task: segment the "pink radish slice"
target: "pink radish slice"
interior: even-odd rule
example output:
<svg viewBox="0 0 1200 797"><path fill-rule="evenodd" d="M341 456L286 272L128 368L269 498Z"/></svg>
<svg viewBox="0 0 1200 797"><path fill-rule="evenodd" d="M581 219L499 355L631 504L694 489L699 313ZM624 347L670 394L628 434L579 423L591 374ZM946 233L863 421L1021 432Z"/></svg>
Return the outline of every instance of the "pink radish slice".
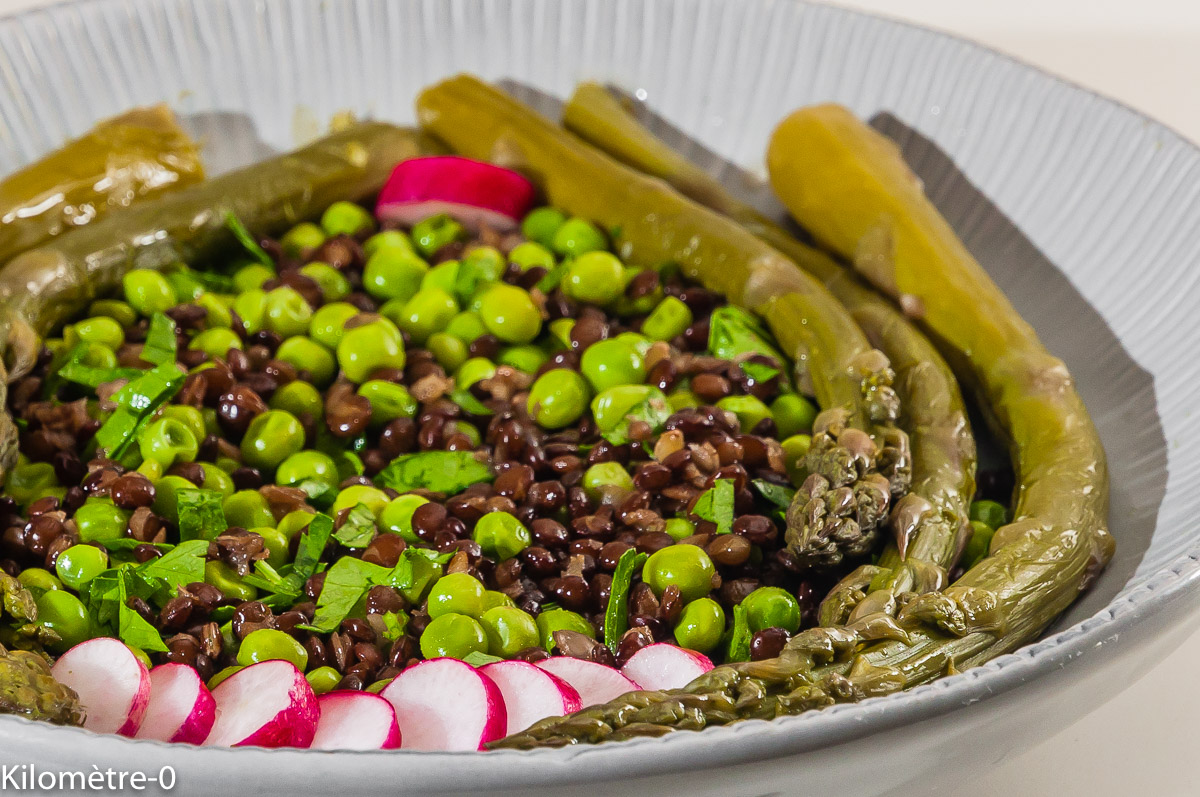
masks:
<svg viewBox="0 0 1200 797"><path fill-rule="evenodd" d="M639 684L617 670L602 664L564 656L558 656L537 662L536 666L562 679L577 691L583 708L606 702L621 695L641 688Z"/></svg>
<svg viewBox="0 0 1200 797"><path fill-rule="evenodd" d="M626 663L621 670L626 676L634 680L646 690L663 690L683 687L696 678L714 668L712 662L702 654L666 643L657 643L638 650Z"/></svg>
<svg viewBox="0 0 1200 797"><path fill-rule="evenodd" d="M336 691L317 697L320 713L315 734L310 745L310 749L335 750L370 750L393 749L400 747L401 737L393 707L386 699L368 692Z"/></svg>
<svg viewBox="0 0 1200 797"><path fill-rule="evenodd" d="M182 663L169 663L154 667L149 673L151 687L149 702L144 718L135 738L171 742L199 744L205 741L215 721L215 700L195 669Z"/></svg>
<svg viewBox="0 0 1200 797"><path fill-rule="evenodd" d="M533 202L535 193L534 185L520 174L494 165L456 156L432 156L402 161L394 170L380 193L376 208L376 216L382 221L396 222L409 226L433 215L444 213L475 229L484 225L503 232L514 229Z"/></svg>
<svg viewBox="0 0 1200 797"><path fill-rule="evenodd" d="M503 696L507 714L506 735L524 730L534 723L547 717L564 715L579 710L582 706L578 692L565 681L549 672L524 661L501 661L486 665L479 670L494 682Z"/></svg>
<svg viewBox="0 0 1200 797"><path fill-rule="evenodd" d="M101 733L114 733L131 736L137 732L145 714L151 693L151 680L146 667L122 641L111 638L96 638L79 643L63 654L53 666L51 671L55 679L75 690L86 713L84 728Z"/></svg>
<svg viewBox="0 0 1200 797"><path fill-rule="evenodd" d="M429 751L481 750L487 742L503 737L507 722L505 705L500 690L488 677L465 662L448 658L435 658L405 669L380 694L394 706L402 740L402 749Z"/></svg>
<svg viewBox="0 0 1200 797"><path fill-rule="evenodd" d="M281 660L270 660L254 664L236 672L218 685L212 692L216 705L216 720L204 745L213 746L308 747L315 733L319 711L316 697L304 676L292 663Z"/></svg>

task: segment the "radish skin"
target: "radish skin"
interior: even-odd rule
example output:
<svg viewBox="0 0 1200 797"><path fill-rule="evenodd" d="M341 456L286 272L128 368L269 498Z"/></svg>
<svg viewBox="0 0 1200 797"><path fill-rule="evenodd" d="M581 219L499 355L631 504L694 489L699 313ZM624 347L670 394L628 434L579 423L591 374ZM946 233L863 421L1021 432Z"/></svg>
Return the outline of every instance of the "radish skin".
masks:
<svg viewBox="0 0 1200 797"><path fill-rule="evenodd" d="M401 735L397 723L395 711L390 702L378 695L367 692L336 691L317 697L320 713L315 734L310 745L310 749L335 750L371 750L394 749L401 747Z"/></svg>
<svg viewBox="0 0 1200 797"><path fill-rule="evenodd" d="M144 718L135 738L169 742L200 744L208 737L216 718L216 706L214 698L194 668L181 663L168 663L151 668L149 675L151 685L149 703Z"/></svg>
<svg viewBox="0 0 1200 797"><path fill-rule="evenodd" d="M292 663L281 660L268 660L246 667L230 676L216 687L212 692L216 705L216 720L204 745L215 746L308 747L315 733L319 711L316 697L304 676Z"/></svg>
<svg viewBox="0 0 1200 797"><path fill-rule="evenodd" d="M561 716L579 710L582 706L579 693L565 681L545 670L523 661L501 661L486 665L479 670L495 683L503 696L507 715L506 735L524 730L535 722L550 716Z"/></svg>
<svg viewBox="0 0 1200 797"><path fill-rule="evenodd" d="M75 690L86 713L84 728L100 733L114 733L127 736L136 734L142 722L150 699L151 683L148 670L127 646L118 639L103 637L87 640L76 645L63 654L53 666L50 672L56 680Z"/></svg>
<svg viewBox="0 0 1200 797"><path fill-rule="evenodd" d="M431 216L444 213L457 219L465 225L476 230L483 226L504 232L514 229L533 203L535 195L534 185L520 174L495 165L456 156L432 156L402 161L395 169L380 193L376 208L376 216L380 221L395 222L408 226Z"/></svg>
<svg viewBox="0 0 1200 797"><path fill-rule="evenodd" d="M583 708L607 702L629 692L639 690L641 686L620 671L602 664L564 656L557 656L537 662L536 666L558 677L573 687L578 693Z"/></svg>
<svg viewBox="0 0 1200 797"><path fill-rule="evenodd" d="M449 658L434 658L404 669L380 694L394 706L402 741L401 748L407 750L440 751L482 750L486 743L503 737L507 722L506 708L500 690L488 677L465 662Z"/></svg>
<svg viewBox="0 0 1200 797"><path fill-rule="evenodd" d="M713 668L712 661L700 653L665 643L655 643L639 650L627 661L621 672L648 690L661 690L681 688Z"/></svg>

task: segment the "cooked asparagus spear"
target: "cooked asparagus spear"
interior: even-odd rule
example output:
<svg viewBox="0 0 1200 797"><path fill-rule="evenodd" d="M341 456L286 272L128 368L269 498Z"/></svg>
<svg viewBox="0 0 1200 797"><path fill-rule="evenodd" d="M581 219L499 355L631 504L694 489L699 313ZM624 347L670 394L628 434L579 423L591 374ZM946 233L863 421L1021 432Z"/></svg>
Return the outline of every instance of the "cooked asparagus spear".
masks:
<svg viewBox="0 0 1200 797"><path fill-rule="evenodd" d="M179 126L177 119L164 104L151 107L134 109L101 122L79 138L0 181L0 263L56 235L93 222L112 210L189 186L204 178L197 146Z"/></svg>
<svg viewBox="0 0 1200 797"><path fill-rule="evenodd" d="M893 374L885 356L873 349L853 320L821 284L738 225L682 197L665 184L625 168L501 92L469 76L458 76L424 91L417 100L420 123L463 155L483 159L498 159L527 171L541 186L552 204L608 227L625 259L653 266L674 261L690 276L764 317L785 351L797 353L823 409L806 462L811 474L788 512L787 540L798 565L835 564L847 553L868 548L892 498L904 494L910 475L906 441L893 424L899 405L891 385Z"/></svg>
<svg viewBox="0 0 1200 797"><path fill-rule="evenodd" d="M822 606L822 624L842 623L866 594L887 587L893 595L908 591L926 592L943 588L948 574L961 550L969 505L974 489L975 445L959 388L950 369L934 346L895 309L822 251L802 243L776 222L735 197L717 180L651 133L612 93L596 83L580 84L564 107L564 124L573 132L629 166L666 181L687 196L740 223L823 282L847 308L873 344L888 356L897 376L895 384L901 400L901 425L908 434L912 453L912 484L910 493L892 510L891 521L897 539L885 549L878 567L864 566L872 575L860 584L863 567L845 581ZM861 615L886 604L877 600L863 607Z"/></svg>
<svg viewBox="0 0 1200 797"><path fill-rule="evenodd" d="M497 745L505 747L552 745L660 734L672 728L693 729L750 718L768 718L894 691L976 665L1030 641L1076 598L1112 555L1113 543L1106 530L1107 478L1103 451L1093 426L1060 361L1054 360L918 189L895 148L841 108L798 111L773 136L769 161L773 185L791 211L836 251L848 257L862 252L862 241L891 241L859 264L882 287L909 294L908 307L925 304L924 322L967 363L988 407L1009 434L1020 487L1016 521L997 532L990 554L948 589L912 598L893 618L881 612L842 627L810 629L795 636L776 660L719 666L679 691L633 693L567 717L547 719Z"/></svg>

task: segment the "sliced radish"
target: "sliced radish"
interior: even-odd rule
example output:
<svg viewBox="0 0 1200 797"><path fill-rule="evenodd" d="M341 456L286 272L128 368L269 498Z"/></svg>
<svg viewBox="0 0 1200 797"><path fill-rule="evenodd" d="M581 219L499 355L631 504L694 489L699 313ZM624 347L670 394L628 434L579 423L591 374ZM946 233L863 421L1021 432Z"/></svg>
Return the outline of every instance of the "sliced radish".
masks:
<svg viewBox="0 0 1200 797"><path fill-rule="evenodd" d="M182 663L167 663L153 668L149 673L151 683L149 705L135 738L198 744L203 743L209 734L215 721L215 700L195 669Z"/></svg>
<svg viewBox="0 0 1200 797"><path fill-rule="evenodd" d="M639 684L617 670L602 664L564 656L557 656L537 662L536 666L562 679L577 691L583 708L607 702L621 695L641 688Z"/></svg>
<svg viewBox="0 0 1200 797"><path fill-rule="evenodd" d="M337 750L370 750L393 749L400 747L401 737L393 707L386 699L368 692L336 691L317 697L320 713L315 734L310 745L310 749Z"/></svg>
<svg viewBox="0 0 1200 797"><path fill-rule="evenodd" d="M404 749L428 751L482 750L485 743L503 737L506 727L506 709L501 691L492 680L470 665L456 659L435 658L407 668L379 693L394 706Z"/></svg>
<svg viewBox="0 0 1200 797"><path fill-rule="evenodd" d="M376 208L376 215L382 221L390 221L409 226L436 214L448 214L475 230L484 225L499 231L513 230L534 201L535 191L533 184L520 174L491 164L455 156L432 156L402 161L395 169L381 191Z"/></svg>
<svg viewBox="0 0 1200 797"><path fill-rule="evenodd" d="M582 706L579 693L565 681L550 672L523 661L501 661L486 665L480 671L495 683L503 696L507 714L507 724L506 735L524 730L534 723L547 717L564 715L579 710Z"/></svg>
<svg viewBox="0 0 1200 797"><path fill-rule="evenodd" d="M148 670L127 646L119 640L111 638L96 638L79 643L63 654L53 666L51 672L56 680L75 690L86 713L84 728L101 733L114 733L131 736L137 732L145 715L151 692L151 682Z"/></svg>
<svg viewBox="0 0 1200 797"><path fill-rule="evenodd" d="M213 691L216 707L216 720L204 745L215 746L308 747L315 733L319 711L316 697L304 676L292 663L282 660L268 660L244 668L225 679Z"/></svg>
<svg viewBox="0 0 1200 797"><path fill-rule="evenodd" d="M657 643L638 650L626 663L620 671L648 690L663 690L683 687L696 678L714 668L712 662L702 654L666 643Z"/></svg>

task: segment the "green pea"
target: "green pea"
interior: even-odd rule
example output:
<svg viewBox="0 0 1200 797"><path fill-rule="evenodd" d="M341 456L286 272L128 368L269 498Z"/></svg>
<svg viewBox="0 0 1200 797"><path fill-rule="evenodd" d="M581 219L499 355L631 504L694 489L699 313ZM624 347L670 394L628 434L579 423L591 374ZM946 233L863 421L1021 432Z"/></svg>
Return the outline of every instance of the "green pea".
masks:
<svg viewBox="0 0 1200 797"><path fill-rule="evenodd" d="M285 254L293 258L300 258L323 244L327 237L324 231L318 225L311 222L302 222L294 226L284 234L280 240L281 247Z"/></svg>
<svg viewBox="0 0 1200 797"><path fill-rule="evenodd" d="M483 320L477 312L468 310L458 313L445 327L444 332L457 338L467 344L472 342L479 337L487 333Z"/></svg>
<svg viewBox="0 0 1200 797"><path fill-rule="evenodd" d="M420 647L422 655L427 659L442 657L463 659L472 653L484 653L488 647L488 640L483 628L478 621L471 617L456 613L446 613L433 618L426 627L420 638Z"/></svg>
<svg viewBox="0 0 1200 797"><path fill-rule="evenodd" d="M159 272L147 269L134 269L124 275L122 282L126 302L140 314L148 317L157 312L165 312L178 302L174 291L165 277Z"/></svg>
<svg viewBox="0 0 1200 797"><path fill-rule="evenodd" d="M255 289L239 293L234 302L232 310L242 321L247 334L253 334L264 329L266 318L266 292L260 289Z"/></svg>
<svg viewBox="0 0 1200 797"><path fill-rule="evenodd" d="M240 490L223 499L222 506L227 523L231 526L246 528L266 527L275 525L274 517L264 496L256 490Z"/></svg>
<svg viewBox="0 0 1200 797"><path fill-rule="evenodd" d="M457 260L449 260L432 267L425 274L420 283L420 290L435 288L454 295L461 263Z"/></svg>
<svg viewBox="0 0 1200 797"><path fill-rule="evenodd" d="M548 326L549 331L555 343L564 349L572 349L573 345L570 336L575 324L575 320L571 318L561 318L550 322Z"/></svg>
<svg viewBox="0 0 1200 797"><path fill-rule="evenodd" d="M369 380L358 387L357 394L368 399L371 407L371 423L376 426L382 426L399 418L413 418L419 409L418 403L404 385L382 380Z"/></svg>
<svg viewBox="0 0 1200 797"><path fill-rule="evenodd" d="M234 274L232 279L235 290L239 293L256 289L262 289L265 283L277 277L276 271L272 267L259 263L248 263L237 270Z"/></svg>
<svg viewBox="0 0 1200 797"><path fill-rule="evenodd" d="M658 388L648 385L621 385L609 388L597 394L591 403L591 410L597 426L602 433L614 430L640 405L647 403L661 402L663 406L667 405L666 396Z"/></svg>
<svg viewBox="0 0 1200 797"><path fill-rule="evenodd" d="M337 467L332 458L325 454L314 450L302 450L290 456L279 465L276 474L276 484L294 486L306 481L315 481L330 489L336 488L340 481Z"/></svg>
<svg viewBox="0 0 1200 797"><path fill-rule="evenodd" d="M205 292L205 287L196 276L196 272L182 264L178 264L165 272L164 275L173 289L178 300L182 302L193 302Z"/></svg>
<svg viewBox="0 0 1200 797"><path fill-rule="evenodd" d="M330 205L321 216L320 225L323 231L329 236L345 235L352 236L359 236L374 230L376 224L371 214L361 206L349 201L338 201Z"/></svg>
<svg viewBox="0 0 1200 797"><path fill-rule="evenodd" d="M405 364L405 350L399 329L387 319L380 319L345 331L337 347L337 358L342 371L348 379L356 383L361 383L367 380L372 372L380 368L402 369Z"/></svg>
<svg viewBox="0 0 1200 797"><path fill-rule="evenodd" d="M523 237L548 247L553 244L556 234L567 220L565 214L557 208L546 206L533 209L522 219L521 230Z"/></svg>
<svg viewBox="0 0 1200 797"><path fill-rule="evenodd" d="M240 665L232 665L224 668L214 674L208 681L206 685L209 690L213 690L223 682L240 670L245 668Z"/></svg>
<svg viewBox="0 0 1200 797"><path fill-rule="evenodd" d="M677 542L696 534L696 527L691 521L685 518L670 518L665 521L665 526L664 531Z"/></svg>
<svg viewBox="0 0 1200 797"><path fill-rule="evenodd" d="M306 413L318 420L324 416L323 401L321 394L311 383L300 380L296 380L280 387L272 395L267 404L273 409L285 410L299 418Z"/></svg>
<svg viewBox="0 0 1200 797"><path fill-rule="evenodd" d="M60 553L55 562L55 570L62 582L78 592L89 582L108 567L108 556L104 549L92 545L78 544L69 547Z"/></svg>
<svg viewBox="0 0 1200 797"><path fill-rule="evenodd" d="M232 568L220 561L207 561L205 565L205 582L219 589L226 597L243 602L253 600L257 597L257 589L253 586L245 583Z"/></svg>
<svg viewBox="0 0 1200 797"><path fill-rule="evenodd" d="M540 312L529 293L521 288L503 283L495 283L484 290L480 296L480 305L479 312L488 331L502 341L509 343L527 343L533 340L541 330L542 321Z"/></svg>
<svg viewBox="0 0 1200 797"><path fill-rule="evenodd" d="M484 630L488 643L487 652L491 655L507 659L515 657L520 651L539 645L540 638L536 622L532 616L519 608L507 606L497 606L486 611L479 621Z"/></svg>
<svg viewBox="0 0 1200 797"><path fill-rule="evenodd" d="M493 246L476 246L467 252L463 257L462 261L465 266L481 276L483 281L492 282L500 280L505 270L507 262L503 254Z"/></svg>
<svg viewBox="0 0 1200 797"><path fill-rule="evenodd" d="M304 428L293 414L283 410L267 410L254 418L250 423L240 447L243 461L250 466L271 471L283 461L303 448L305 440Z"/></svg>
<svg viewBox="0 0 1200 797"><path fill-rule="evenodd" d="M972 502L969 509L969 519L984 523L993 529L998 529L1008 523L1008 511L1005 506L995 501L985 499Z"/></svg>
<svg viewBox="0 0 1200 797"><path fill-rule="evenodd" d="M364 268L362 281L364 290L377 299L384 300L395 299L406 301L418 292L424 277L429 270L428 264L413 252L397 248L385 248L377 251L369 257Z"/></svg>
<svg viewBox="0 0 1200 797"><path fill-rule="evenodd" d="M320 695L333 691L341 681L342 675L337 669L331 666L322 666L309 671L305 677L315 694Z"/></svg>
<svg viewBox="0 0 1200 797"><path fill-rule="evenodd" d="M405 303L398 318L393 319L401 329L408 333L416 344L423 344L430 335L443 329L459 311L458 304L450 294L438 288L431 288L424 290L420 290Z"/></svg>
<svg viewBox="0 0 1200 797"><path fill-rule="evenodd" d="M195 303L206 311L205 324L209 329L222 328L230 328L232 324L232 317L229 305L214 293L206 293L199 296Z"/></svg>
<svg viewBox="0 0 1200 797"><path fill-rule="evenodd" d="M68 328L70 335L64 332L64 338L69 345L82 341L98 344L114 350L118 349L125 341L124 332L120 324L112 318L99 316L82 319Z"/></svg>
<svg viewBox="0 0 1200 797"><path fill-rule="evenodd" d="M193 462L199 451L199 442L187 424L173 418L165 417L152 422L139 433L138 438L139 451L144 460L153 460L167 467L176 462Z"/></svg>
<svg viewBox="0 0 1200 797"><path fill-rule="evenodd" d="M437 361L448 373L457 370L469 357L468 345L460 339L445 332L438 332L429 336L425 344L426 349L432 353Z"/></svg>
<svg viewBox="0 0 1200 797"><path fill-rule="evenodd" d="M55 632L60 638L59 642L51 646L55 652L63 652L77 644L91 638L91 622L87 611L80 599L73 594L64 590L48 590L35 598L38 616L38 624Z"/></svg>
<svg viewBox="0 0 1200 797"><path fill-rule="evenodd" d="M549 652L553 650L554 646L553 633L559 630L568 630L577 632L594 639L596 631L584 617L574 612L563 609L552 609L539 613L536 622L542 646Z"/></svg>
<svg viewBox="0 0 1200 797"><path fill-rule="evenodd" d="M396 249L410 253L414 251L411 241L404 232L397 230L386 230L373 235L366 240L363 245L364 254L368 259L377 252L386 249Z"/></svg>
<svg viewBox="0 0 1200 797"><path fill-rule="evenodd" d="M57 487L58 483L53 466L49 463L41 462L19 464L10 470L6 479L4 487L5 492L21 505L26 506L42 494L48 489Z"/></svg>
<svg viewBox="0 0 1200 797"><path fill-rule="evenodd" d="M104 369L113 368L118 364L113 350L100 344L87 342L81 342L82 354L77 355L77 360L82 364Z"/></svg>
<svg viewBox="0 0 1200 797"><path fill-rule="evenodd" d="M304 531L311 522L316 513L313 510L305 508L292 511L286 515L279 521L277 529L282 534L290 541L299 534Z"/></svg>
<svg viewBox="0 0 1200 797"><path fill-rule="evenodd" d="M62 581L49 571L43 568L32 567L22 570L18 575L18 581L36 597L42 592L49 590L60 590L65 588Z"/></svg>
<svg viewBox="0 0 1200 797"><path fill-rule="evenodd" d="M483 605L485 610L485 616L488 610L498 607L516 607L515 601L504 593L496 590L485 590L483 601Z"/></svg>
<svg viewBox="0 0 1200 797"><path fill-rule="evenodd" d="M721 399L716 403L717 408L731 412L738 418L739 425L743 433L748 433L755 429L763 420L772 418L771 409L759 399L752 395L733 395Z"/></svg>
<svg viewBox="0 0 1200 797"><path fill-rule="evenodd" d="M549 244L554 251L561 256L579 257L584 254L606 249L607 245L607 238L597 227L587 220L575 217L565 220L557 229L552 240Z"/></svg>
<svg viewBox="0 0 1200 797"><path fill-rule="evenodd" d="M88 313L92 316L101 316L114 319L122 328L132 326L137 323L138 314L129 304L123 301L112 299L101 299L93 302L88 309Z"/></svg>
<svg viewBox="0 0 1200 797"><path fill-rule="evenodd" d="M972 534L963 551L962 560L963 567L969 569L986 557L989 553L991 543L995 533L995 529L983 522L972 520L970 524Z"/></svg>
<svg viewBox="0 0 1200 797"><path fill-rule="evenodd" d="M666 296L647 317L642 325L641 330L646 336L654 340L668 341L683 333L693 322L693 316L692 312L686 303L674 296Z"/></svg>
<svg viewBox="0 0 1200 797"><path fill-rule="evenodd" d="M326 301L335 301L346 297L352 290L349 280L338 270L329 264L321 262L312 262L301 267L300 274L311 279L316 282L322 293L322 298Z"/></svg>
<svg viewBox="0 0 1200 797"><path fill-rule="evenodd" d="M315 311L311 320L309 333L311 337L319 343L331 349L336 349L343 336L345 324L349 319L359 314L359 310L351 304L343 302L333 302L323 306Z"/></svg>
<svg viewBox="0 0 1200 797"><path fill-rule="evenodd" d="M330 508L330 514L335 516L344 509L352 508L360 503L365 505L377 518L390 499L388 495L378 488L367 485L352 485L341 490Z"/></svg>
<svg viewBox="0 0 1200 797"><path fill-rule="evenodd" d="M430 257L447 245L465 237L465 230L461 224L445 214L439 214L418 222L411 230L411 237L414 244L419 253L426 257Z"/></svg>
<svg viewBox="0 0 1200 797"><path fill-rule="evenodd" d="M578 372L561 368L548 371L538 378L532 385L527 402L527 410L531 418L541 426L548 429L556 429L572 424L580 418L586 410L590 391L586 381Z"/></svg>
<svg viewBox="0 0 1200 797"><path fill-rule="evenodd" d="M428 503L428 499L417 495L405 494L390 500L378 515L378 522L381 529L402 536L407 542L415 544L421 541L415 533L412 526L412 517L417 508Z"/></svg>
<svg viewBox="0 0 1200 797"><path fill-rule="evenodd" d="M282 286L269 291L265 297L265 327L283 337L287 338L307 333L314 310L298 291L288 286Z"/></svg>
<svg viewBox="0 0 1200 797"><path fill-rule="evenodd" d="M455 613L472 617L480 617L483 612L483 599L485 588L479 580L466 573L452 573L439 578L431 590L427 600L427 613L434 618L451 613Z"/></svg>
<svg viewBox="0 0 1200 797"><path fill-rule="evenodd" d="M782 628L790 633L796 632L799 628L801 620L801 610L797 599L783 588L766 586L757 588L743 599L741 604L745 609L750 630L755 632L774 627Z"/></svg>
<svg viewBox="0 0 1200 797"><path fill-rule="evenodd" d="M167 405L160 410L160 418L176 420L185 425L197 441L203 440L207 433L205 422L202 412L195 407L183 405Z"/></svg>
<svg viewBox="0 0 1200 797"><path fill-rule="evenodd" d="M324 346L308 337L296 336L283 341L276 351L275 358L293 365L300 373L307 372L314 384L320 386L325 386L332 382L337 373L337 364L334 355Z"/></svg>
<svg viewBox="0 0 1200 797"><path fill-rule="evenodd" d="M527 241L513 248L509 254L509 261L519 266L523 271L536 267L541 267L548 271L556 266L556 261L553 253L539 242Z"/></svg>
<svg viewBox="0 0 1200 797"><path fill-rule="evenodd" d="M778 397L771 405L770 409L776 425L776 436L781 439L797 434L810 432L818 412L818 408L804 397L794 393L786 393Z"/></svg>
<svg viewBox="0 0 1200 797"><path fill-rule="evenodd" d="M275 629L263 628L251 632L242 640L237 653L237 663L243 666L270 660L283 660L292 663L302 672L307 668L308 656L305 647L287 633Z"/></svg>
<svg viewBox="0 0 1200 797"><path fill-rule="evenodd" d="M597 392L621 385L637 385L645 381L646 371L643 355L626 341L615 338L595 342L584 351L580 361L580 370Z"/></svg>
<svg viewBox="0 0 1200 797"><path fill-rule="evenodd" d="M704 653L712 650L719 644L725 629L725 614L720 604L710 598L705 597L692 601L684 606L674 630L674 637L680 647Z"/></svg>
<svg viewBox="0 0 1200 797"><path fill-rule="evenodd" d="M204 473L205 475L202 484L203 489L211 490L220 493L223 499L233 494L235 490L234 484L230 476L219 467L204 467Z"/></svg>
<svg viewBox="0 0 1200 797"><path fill-rule="evenodd" d="M712 588L715 569L712 561L703 549L694 545L679 544L664 548L652 554L645 562L642 573L644 582L648 584L657 596L661 597L667 586L677 586L685 603L708 595Z"/></svg>
<svg viewBox="0 0 1200 797"><path fill-rule="evenodd" d="M516 556L532 544L532 537L525 525L513 515L507 512L500 511L486 513L477 521L473 535L474 541L479 544L484 554L493 558L497 561L502 561Z"/></svg>
<svg viewBox="0 0 1200 797"><path fill-rule="evenodd" d="M616 256L606 251L593 251L578 257L567 265L561 286L564 293L569 297L582 302L599 305L606 305L623 295L625 284L625 267Z"/></svg>
<svg viewBox="0 0 1200 797"><path fill-rule="evenodd" d="M473 357L462 364L455 375L456 385L464 390L479 381L493 377L496 372L496 366L489 360L482 357Z"/></svg>
<svg viewBox="0 0 1200 797"><path fill-rule="evenodd" d="M811 444L811 437L806 434L796 434L782 440L781 445L784 455L785 467L790 478L794 485L799 486L806 476L805 460Z"/></svg>
<svg viewBox="0 0 1200 797"><path fill-rule="evenodd" d="M195 489L195 484L179 476L167 475L155 480L155 498L151 508L156 514L174 524L178 524L178 491L184 489Z"/></svg>
<svg viewBox="0 0 1200 797"><path fill-rule="evenodd" d="M244 346L239 336L230 329L218 327L201 331L192 338L188 345L189 350L203 351L211 357L226 359L230 349L243 350Z"/></svg>
<svg viewBox="0 0 1200 797"><path fill-rule="evenodd" d="M110 499L88 498L76 511L74 517L78 534L81 541L86 542L110 541L124 537L129 517L131 513L115 506Z"/></svg>
<svg viewBox="0 0 1200 797"><path fill-rule="evenodd" d="M605 494L628 492L635 487L632 478L624 466L617 462L602 462L590 466L584 474L582 485L592 499L599 500Z"/></svg>
<svg viewBox="0 0 1200 797"><path fill-rule="evenodd" d="M548 359L548 355L541 347L531 344L511 346L502 350L498 358L500 364L507 365L529 374L534 374Z"/></svg>

